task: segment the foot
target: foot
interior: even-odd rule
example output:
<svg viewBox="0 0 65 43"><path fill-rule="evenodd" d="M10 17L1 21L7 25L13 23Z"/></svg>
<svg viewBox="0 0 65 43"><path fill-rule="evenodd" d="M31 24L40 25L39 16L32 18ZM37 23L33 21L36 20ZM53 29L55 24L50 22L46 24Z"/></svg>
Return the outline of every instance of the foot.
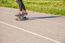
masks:
<svg viewBox="0 0 65 43"><path fill-rule="evenodd" d="M22 19L24 20L28 20L27 15L27 13L22 13Z"/></svg>

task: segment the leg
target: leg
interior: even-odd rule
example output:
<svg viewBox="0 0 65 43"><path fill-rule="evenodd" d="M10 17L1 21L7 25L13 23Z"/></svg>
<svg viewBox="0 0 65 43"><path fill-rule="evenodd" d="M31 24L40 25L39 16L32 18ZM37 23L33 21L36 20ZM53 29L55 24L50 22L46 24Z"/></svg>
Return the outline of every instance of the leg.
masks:
<svg viewBox="0 0 65 43"><path fill-rule="evenodd" d="M23 0L17 0L17 2L19 5L20 10L20 14L26 13L27 15L26 9L22 1Z"/></svg>
<svg viewBox="0 0 65 43"><path fill-rule="evenodd" d="M29 19L25 16L27 15L26 9L22 1L23 0L17 0L17 2L19 5L20 11L18 15L16 15L22 17L22 19Z"/></svg>

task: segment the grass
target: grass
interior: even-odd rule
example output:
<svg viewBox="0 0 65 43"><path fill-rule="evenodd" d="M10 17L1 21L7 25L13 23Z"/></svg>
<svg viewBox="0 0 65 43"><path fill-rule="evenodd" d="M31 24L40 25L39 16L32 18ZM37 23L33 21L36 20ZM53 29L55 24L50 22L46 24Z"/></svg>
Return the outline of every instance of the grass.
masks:
<svg viewBox="0 0 65 43"><path fill-rule="evenodd" d="M44 1L40 0L23 0L24 3L26 7L26 9L38 12L47 13L58 15L60 15L65 16L65 2L61 0L52 0L54 1L50 0L47 1L43 0ZM17 8L18 8L18 4L14 1L16 0L2 0L4 1L0 0L0 6L4 7Z"/></svg>

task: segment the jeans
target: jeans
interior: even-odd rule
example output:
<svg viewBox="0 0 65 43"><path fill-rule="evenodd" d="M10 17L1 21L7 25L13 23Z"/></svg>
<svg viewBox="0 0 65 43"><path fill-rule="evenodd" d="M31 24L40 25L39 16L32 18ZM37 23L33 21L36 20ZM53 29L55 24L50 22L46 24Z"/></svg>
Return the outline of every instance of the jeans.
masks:
<svg viewBox="0 0 65 43"><path fill-rule="evenodd" d="M20 11L25 10L26 10L22 0L16 0L17 4L18 3L20 10Z"/></svg>

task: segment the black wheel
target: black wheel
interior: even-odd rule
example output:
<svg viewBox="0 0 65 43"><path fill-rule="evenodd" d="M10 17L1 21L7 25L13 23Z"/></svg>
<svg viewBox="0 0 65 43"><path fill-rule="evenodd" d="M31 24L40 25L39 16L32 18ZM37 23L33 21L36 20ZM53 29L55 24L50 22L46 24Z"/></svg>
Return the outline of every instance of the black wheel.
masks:
<svg viewBox="0 0 65 43"><path fill-rule="evenodd" d="M28 18L27 17L23 17L23 20L28 20Z"/></svg>

